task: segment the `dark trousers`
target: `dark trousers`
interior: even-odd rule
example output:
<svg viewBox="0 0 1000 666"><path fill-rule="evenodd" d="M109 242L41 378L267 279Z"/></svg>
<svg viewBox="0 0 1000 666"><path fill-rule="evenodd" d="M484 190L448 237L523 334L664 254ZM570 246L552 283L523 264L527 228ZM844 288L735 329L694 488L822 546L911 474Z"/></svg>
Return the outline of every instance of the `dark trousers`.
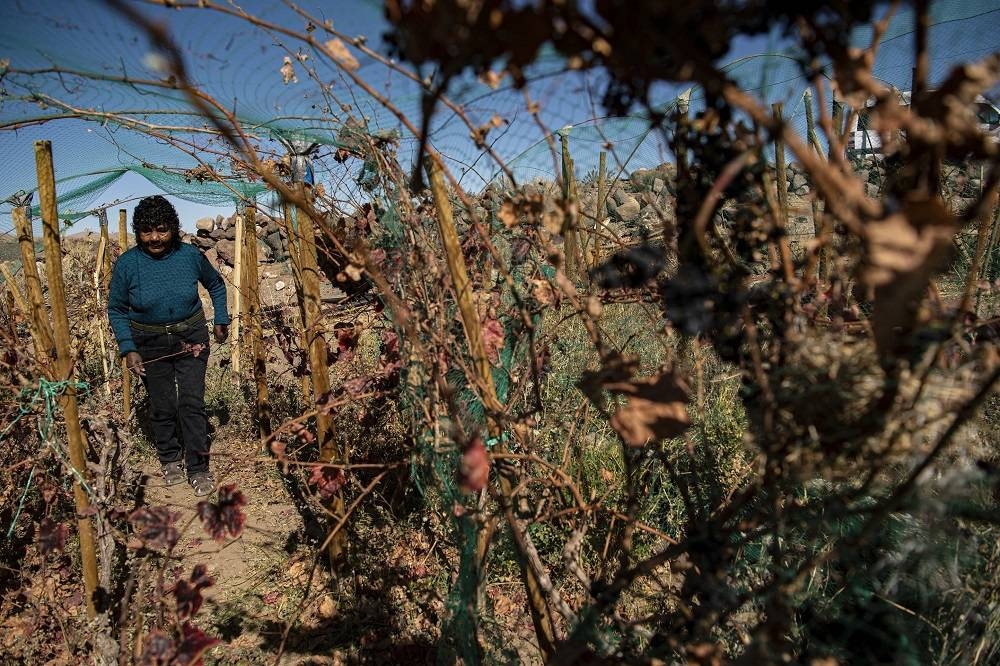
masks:
<svg viewBox="0 0 1000 666"><path fill-rule="evenodd" d="M150 402L150 423L160 464L185 460L188 477L195 473L207 471L209 467L209 442L204 401L206 368L209 354L209 336L207 327L203 323L181 333L153 333L132 329L132 333L145 370L144 382ZM203 345L196 357L190 350L190 345Z"/></svg>

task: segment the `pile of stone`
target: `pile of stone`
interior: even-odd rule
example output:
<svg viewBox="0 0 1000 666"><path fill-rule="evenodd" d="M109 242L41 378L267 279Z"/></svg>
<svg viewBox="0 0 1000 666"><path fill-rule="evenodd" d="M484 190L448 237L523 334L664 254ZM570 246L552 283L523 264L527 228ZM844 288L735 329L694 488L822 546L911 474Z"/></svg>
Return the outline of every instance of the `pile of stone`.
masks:
<svg viewBox="0 0 1000 666"><path fill-rule="evenodd" d="M190 243L203 251L213 265L234 267L236 251L236 214L227 217L220 215L214 217L203 217L196 221L196 234L186 234L183 240ZM257 240L257 251L259 263L269 263L285 260L284 239L276 222L269 217L258 213Z"/></svg>

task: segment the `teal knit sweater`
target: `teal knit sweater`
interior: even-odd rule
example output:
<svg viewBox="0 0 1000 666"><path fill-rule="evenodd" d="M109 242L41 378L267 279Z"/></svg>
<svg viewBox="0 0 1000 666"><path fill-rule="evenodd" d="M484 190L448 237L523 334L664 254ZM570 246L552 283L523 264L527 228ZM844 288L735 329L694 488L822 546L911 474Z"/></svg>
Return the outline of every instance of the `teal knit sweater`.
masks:
<svg viewBox="0 0 1000 666"><path fill-rule="evenodd" d="M129 322L134 321L146 324L167 324L186 320L203 310L197 288L199 282L208 290L213 304L215 324L230 324L225 283L218 272L198 249L182 242L178 247L156 259L138 247L133 247L120 256L113 269L108 298L108 310L109 320L122 356L136 349Z"/></svg>

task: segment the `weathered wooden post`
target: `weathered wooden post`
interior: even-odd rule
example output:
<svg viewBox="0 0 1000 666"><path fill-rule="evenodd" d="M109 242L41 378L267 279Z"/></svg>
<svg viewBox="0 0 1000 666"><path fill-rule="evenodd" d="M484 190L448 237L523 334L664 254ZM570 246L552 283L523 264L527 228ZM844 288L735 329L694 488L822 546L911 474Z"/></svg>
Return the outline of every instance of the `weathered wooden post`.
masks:
<svg viewBox="0 0 1000 666"><path fill-rule="evenodd" d="M10 278L9 273L5 264L0 263L4 270L5 280L8 288L6 295L6 307L8 315L9 334L12 342L17 339L17 331L15 319L15 300L19 300L19 309L25 313L25 303L16 286Z"/></svg>
<svg viewBox="0 0 1000 666"><path fill-rule="evenodd" d="M95 538L89 511L90 503L86 487L89 478L85 450L85 439L80 425L76 396L69 324L66 309L62 267L62 252L58 227L57 206L51 144L49 141L36 141L34 145L40 202L43 224L43 234L48 282L56 344L56 379L68 382L59 400L64 413L74 486L74 494L77 513L80 549L88 616L92 618L96 615L95 596L98 586L98 576Z"/></svg>
<svg viewBox="0 0 1000 666"><path fill-rule="evenodd" d="M433 156L429 156L426 163L433 197L438 213L439 229L460 314L482 399L486 409L488 427L491 437L498 438L494 450L501 455L507 451L501 435L501 427L493 415L503 410L497 398L489 360L485 348L480 319L473 299L472 288L454 222L452 206L448 198L440 165ZM521 557L521 570L528 595L529 607L542 653L546 661L555 651L555 631L539 580L534 570ZM506 475L498 475L506 514L509 520L512 516L509 510L514 487L513 481ZM480 530L478 549L479 561L484 562L491 530Z"/></svg>
<svg viewBox="0 0 1000 666"><path fill-rule="evenodd" d="M252 205L247 205L244 210L245 228L244 243L244 277L245 313L256 387L256 413L259 438L262 443L271 436L271 415L266 370L266 359L263 347L263 335L259 297L259 283L255 209Z"/></svg>
<svg viewBox="0 0 1000 666"><path fill-rule="evenodd" d="M983 260L988 243L991 227L995 223L994 212L997 206L998 200L997 192L995 191L988 195L989 204L984 215L978 220L979 224L977 235L977 243L958 310L959 313L971 312L978 314L978 301L974 307L971 300L976 293ZM985 183L983 176L983 167L980 165L980 178L981 188Z"/></svg>
<svg viewBox="0 0 1000 666"><path fill-rule="evenodd" d="M606 169L606 151L602 150L599 155L598 186L597 198L595 214L595 228L592 266L596 266L600 264L602 254L601 249L602 239L604 228L603 220L605 219L606 209L607 186Z"/></svg>
<svg viewBox="0 0 1000 666"><path fill-rule="evenodd" d="M42 367L46 366L53 357L54 339L48 319L47 312L36 264L33 231L29 215L30 207L14 207L12 215L18 238L25 283L26 296L30 309L25 311L37 358Z"/></svg>
<svg viewBox="0 0 1000 666"><path fill-rule="evenodd" d="M815 279L817 272L821 277L826 274L825 265L829 251L827 247L828 239L823 227L824 223L823 212L819 198L814 195L811 199L811 207L816 247L815 251L816 255L807 262L807 269L803 277L806 284L811 284ZM807 132L810 144L818 155L822 157L822 150L816 130L811 92L807 89L803 94L803 101L805 108L807 124Z"/></svg>
<svg viewBox="0 0 1000 666"><path fill-rule="evenodd" d="M238 378L240 371L240 347L241 321L243 309L243 254L245 249L244 226L244 216L237 210L236 219L234 269L232 275L232 282L235 288L233 299L232 322L229 341L231 352L231 371L234 378Z"/></svg>
<svg viewBox="0 0 1000 666"><path fill-rule="evenodd" d="M296 207L294 219L289 214L285 217L293 227L288 231L291 240L293 230L298 239L295 245L298 254L297 289L303 326L305 349L309 357L312 403L316 404L330 395L330 387L325 328L321 307L319 271L313 221L303 207ZM320 405L316 414L316 426L321 462L337 461L346 463L347 455L336 446L332 416ZM330 541L327 551L332 565L336 566L346 550L346 531L340 530ZM342 517L345 511L342 493L336 492L326 506L337 518ZM311 192L303 182L292 184L298 196L307 202Z"/></svg>
<svg viewBox="0 0 1000 666"><path fill-rule="evenodd" d="M0 262L0 273L4 278L5 284L7 288L7 295L9 310L12 314L14 305L28 318L30 312L27 303L16 285L14 275L7 266L5 262Z"/></svg>
<svg viewBox="0 0 1000 666"><path fill-rule="evenodd" d="M566 127L556 132L560 137L561 147L562 169L563 203L565 207L562 231L564 239L565 269L566 274L572 279L576 277L578 240L576 205L577 200L576 185L574 167L569 147L569 134L570 128Z"/></svg>
<svg viewBox="0 0 1000 666"><path fill-rule="evenodd" d="M98 213L100 236L93 277L96 298L99 308L103 302L102 297L102 284L104 288L103 293L107 295L110 282L110 274L108 222L106 209L101 208ZM102 375L104 390L108 396L112 392L108 380L110 370L106 340L105 326L102 324L98 326L98 339L102 365Z"/></svg>
<svg viewBox="0 0 1000 666"><path fill-rule="evenodd" d="M784 276L787 281L791 282L794 277L792 259L786 232L789 212L787 175L785 157L785 148L783 135L780 131L775 134L774 147L775 151L776 185L779 213L776 223L779 237L777 243L779 258L781 266L784 270ZM780 125L783 121L783 103L777 102L772 105L773 115Z"/></svg>
<svg viewBox="0 0 1000 666"><path fill-rule="evenodd" d="M289 202L285 202L282 207L283 214L281 218L282 226L286 234L289 258L291 265L296 292L297 301L299 305L300 317L302 310L301 306L302 298L302 281L301 258L299 247L300 239L298 234L294 209ZM301 378L301 389L305 402L309 402L311 398L311 385L309 377L303 374ZM303 354L308 355L308 344L305 323L303 319L300 343Z"/></svg>
<svg viewBox="0 0 1000 666"><path fill-rule="evenodd" d="M131 402L132 391L131 378L131 374L127 367L126 359L123 357L120 361L122 376L123 406L123 422L127 424L130 419L132 409ZM127 213L126 209L119 209L119 233L118 238L119 252L119 256L125 252L128 248L128 236Z"/></svg>

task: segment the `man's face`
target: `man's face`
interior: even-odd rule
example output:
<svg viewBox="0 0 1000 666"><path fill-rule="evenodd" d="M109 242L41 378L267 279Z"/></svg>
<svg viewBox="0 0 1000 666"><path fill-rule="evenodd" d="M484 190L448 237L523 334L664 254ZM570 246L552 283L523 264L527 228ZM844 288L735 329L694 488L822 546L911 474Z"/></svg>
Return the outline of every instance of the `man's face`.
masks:
<svg viewBox="0 0 1000 666"><path fill-rule="evenodd" d="M140 228L138 240L140 244L147 253L155 257L165 254L171 246L173 242L173 231L166 225L158 225L156 226Z"/></svg>

